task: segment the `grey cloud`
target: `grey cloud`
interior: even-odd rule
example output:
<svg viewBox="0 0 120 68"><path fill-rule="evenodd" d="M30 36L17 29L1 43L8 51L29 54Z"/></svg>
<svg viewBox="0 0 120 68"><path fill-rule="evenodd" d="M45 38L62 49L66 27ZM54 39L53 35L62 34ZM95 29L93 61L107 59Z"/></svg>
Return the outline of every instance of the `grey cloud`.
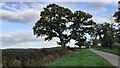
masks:
<svg viewBox="0 0 120 68"><path fill-rule="evenodd" d="M2 12L2 19L4 24L4 21L15 22L27 24L32 24L36 22L39 18L40 12L40 11L44 10L42 8L46 6L48 4L34 3L20 3L19 8L20 9L16 9L15 5L16 6L19 6L15 4L11 6L6 5L8 4L2 3L0 4L4 6L2 7L5 7L9 9L9 10L13 10L12 11L4 10L2 9L0 12L1 14ZM108 10L105 8L105 5L109 5L112 4L110 5L117 3L115 2L91 2L91 4L87 4L83 9L76 9L78 10L82 10L86 12L89 12L91 14L96 14L100 12L104 12ZM72 11L72 7L73 8L77 7L73 5L72 6L70 5L72 2L70 4L64 3L66 2L62 3L56 2L56 4L58 4L62 6L70 8ZM88 9L85 9L86 8Z"/></svg>
<svg viewBox="0 0 120 68"><path fill-rule="evenodd" d="M0 37L0 44L2 44L2 48L4 49L5 48L43 48L56 47L61 45L57 45L57 41L59 41L59 39L57 38L53 38L53 39L49 41L45 41L44 38L46 37L35 38L35 36L31 33L33 32L16 32L12 33L9 34L5 35L4 35ZM75 41L73 40L71 40L71 43L66 44L70 46L76 46L74 45Z"/></svg>
<svg viewBox="0 0 120 68"><path fill-rule="evenodd" d="M13 4L9 6L9 5L5 3L1 3L0 7L2 7L2 9L0 9L0 12L2 15L0 19L2 19L2 22L5 23L6 21L11 22L21 23L28 24L32 24L36 22L39 18L40 13L42 10L42 9L45 5L37 3L31 3L27 4L23 3ZM4 10L7 9L9 10ZM3 9L4 8L6 9Z"/></svg>
<svg viewBox="0 0 120 68"><path fill-rule="evenodd" d="M97 17L93 17L93 20L97 23L101 23L101 24L105 22L111 23L111 20L110 19L106 17L107 18L99 17L95 16Z"/></svg>
<svg viewBox="0 0 120 68"><path fill-rule="evenodd" d="M1 2L117 2L117 0L13 0L15 1L11 0L1 0Z"/></svg>
<svg viewBox="0 0 120 68"><path fill-rule="evenodd" d="M43 48L48 47L53 47L58 46L56 42L56 41L60 41L59 40L58 38L54 38L53 40L49 41L44 41L44 39L45 37L36 38L32 33L33 32L15 32L17 33L12 33L5 35L1 36L0 38L0 42L3 42L1 43L3 48L12 48L10 47L15 48L24 48L22 47L27 48L28 48L32 47L30 48L35 47L41 47L39 48L45 47ZM25 44L28 43L30 44Z"/></svg>
<svg viewBox="0 0 120 68"><path fill-rule="evenodd" d="M14 44L22 43L29 42L35 42L44 41L44 39L42 38L36 39L34 35L33 36L32 32L20 32L16 33L11 33L7 35L5 35L1 37L0 37L3 45L7 45L8 46Z"/></svg>
<svg viewBox="0 0 120 68"><path fill-rule="evenodd" d="M23 23L29 24L30 23L35 23L35 20L36 22L38 18L39 20L39 11L31 10L33 9L27 9L29 10L24 10L17 12L13 12L5 10L1 10L0 13L2 13L2 18L1 18L4 24L4 21L14 22Z"/></svg>

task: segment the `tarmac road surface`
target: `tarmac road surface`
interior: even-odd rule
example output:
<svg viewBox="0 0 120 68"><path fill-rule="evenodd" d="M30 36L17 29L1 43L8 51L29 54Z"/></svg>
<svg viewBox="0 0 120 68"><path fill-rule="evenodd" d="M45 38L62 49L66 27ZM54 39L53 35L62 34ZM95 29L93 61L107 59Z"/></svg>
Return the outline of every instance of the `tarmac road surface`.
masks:
<svg viewBox="0 0 120 68"><path fill-rule="evenodd" d="M99 55L105 59L114 66L118 66L120 68L120 56L109 53L104 52L93 49L90 49L91 51Z"/></svg>

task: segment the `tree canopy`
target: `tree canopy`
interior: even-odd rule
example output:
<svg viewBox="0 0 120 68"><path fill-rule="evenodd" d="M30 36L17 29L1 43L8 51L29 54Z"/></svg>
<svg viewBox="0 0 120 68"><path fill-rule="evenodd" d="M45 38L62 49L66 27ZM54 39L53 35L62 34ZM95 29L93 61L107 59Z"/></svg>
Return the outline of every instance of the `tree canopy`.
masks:
<svg viewBox="0 0 120 68"><path fill-rule="evenodd" d="M36 36L37 34L37 37L42 36L48 36L44 39L46 40L50 40L55 37L58 37L60 40L61 41L57 43L60 45L62 45L62 47L66 47L65 46L70 40L68 35L64 33L67 29L67 23L71 21L72 17L72 11L67 8L62 7L55 4L49 4L48 6L43 9L45 10L41 12L40 16L40 20L37 21L37 24L36 22L34 27L33 25L33 31Z"/></svg>
<svg viewBox="0 0 120 68"><path fill-rule="evenodd" d="M76 40L76 45L81 46L83 46L85 41L86 41L87 37L86 39L85 33L92 34L93 29L93 25L96 23L92 20L92 15L88 13L81 11L76 11L73 16L73 21L72 19L73 24L69 27L72 29L71 33L72 39Z"/></svg>
<svg viewBox="0 0 120 68"><path fill-rule="evenodd" d="M114 13L113 17L116 19L114 19L115 23L118 23L117 36L119 40L118 42L120 43L120 6L118 6L118 11ZM119 0L118 5L120 5L120 1Z"/></svg>
<svg viewBox="0 0 120 68"><path fill-rule="evenodd" d="M115 12L116 13L112 16L115 17L115 22L120 23L120 6L118 6L118 10L119 11ZM120 1L119 0L118 5L120 5Z"/></svg>
<svg viewBox="0 0 120 68"><path fill-rule="evenodd" d="M60 42L56 42L63 47L65 47L68 42L72 39L73 39L77 41L76 45L80 46L81 45L85 45L83 44L86 40L85 33L87 33L91 34L93 29L93 24L95 24L95 23L92 19L92 15L91 15L88 13L86 13L82 11L77 11L73 13L72 12L72 11L67 8L62 7L55 4L50 4L44 8L44 12L43 10L40 15L40 20L37 21L37 24L36 22L34 27L33 25L33 31L34 33L37 37L42 36L48 36L44 39L47 40L48 40L48 41L55 37L59 38L60 40ZM71 22L73 23L71 26L70 24L68 28L67 24ZM70 32L70 34L65 33L68 29ZM86 27L87 26L89 27Z"/></svg>

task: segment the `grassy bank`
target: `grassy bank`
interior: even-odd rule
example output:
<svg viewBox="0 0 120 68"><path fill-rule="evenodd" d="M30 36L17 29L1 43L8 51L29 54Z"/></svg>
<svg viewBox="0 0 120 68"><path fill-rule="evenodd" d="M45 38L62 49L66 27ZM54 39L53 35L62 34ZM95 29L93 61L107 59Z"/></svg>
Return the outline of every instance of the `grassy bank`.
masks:
<svg viewBox="0 0 120 68"><path fill-rule="evenodd" d="M102 58L94 53L87 49L81 49L79 52L65 57L59 58L61 59L56 60L53 62L47 65L48 66L112 66L112 65Z"/></svg>
<svg viewBox="0 0 120 68"><path fill-rule="evenodd" d="M114 48L112 49L101 47L97 48L94 49L106 52L118 55L120 55L120 50Z"/></svg>

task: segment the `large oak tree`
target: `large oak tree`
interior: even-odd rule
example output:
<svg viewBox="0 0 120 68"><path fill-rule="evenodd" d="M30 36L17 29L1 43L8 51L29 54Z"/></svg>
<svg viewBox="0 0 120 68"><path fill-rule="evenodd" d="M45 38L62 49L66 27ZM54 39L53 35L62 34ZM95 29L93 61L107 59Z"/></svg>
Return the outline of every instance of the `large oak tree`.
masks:
<svg viewBox="0 0 120 68"><path fill-rule="evenodd" d="M67 8L62 7L55 4L50 4L48 5L43 9L45 10L41 12L40 17L40 18L37 22L37 24L36 22L34 27L33 25L33 29L34 35L38 36L36 37L43 36L48 36L44 39L46 40L50 40L55 37L59 38L60 40L60 42L56 42L63 47L67 46L66 45L70 40L69 34L68 36L65 32L67 29L67 23L69 23L71 21L72 17L72 11Z"/></svg>

